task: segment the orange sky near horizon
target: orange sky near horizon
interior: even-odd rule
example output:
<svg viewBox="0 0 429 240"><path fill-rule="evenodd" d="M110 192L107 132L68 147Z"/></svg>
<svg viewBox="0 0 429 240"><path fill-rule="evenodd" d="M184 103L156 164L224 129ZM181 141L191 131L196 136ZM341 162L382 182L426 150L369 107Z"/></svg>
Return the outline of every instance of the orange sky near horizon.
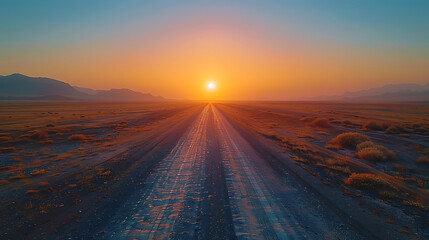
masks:
<svg viewBox="0 0 429 240"><path fill-rule="evenodd" d="M365 89L391 83L427 83L429 79L429 52L427 48L420 45L403 44L394 42L379 42L373 45L367 45L341 40L334 35L302 31L299 25L287 25L279 29L267 23L239 16L225 15L220 18L216 16L199 14L181 18L176 21L166 21L140 31L138 25L116 32L104 32L98 35L65 43L27 42L9 44L0 57L0 74L5 75L17 72L31 76L42 76L57 79L77 86L97 89L126 88L174 99L217 100L250 100L254 99L287 100L324 95L334 95L349 91ZM206 86L209 79L214 79L217 88L213 91L207 91Z"/></svg>

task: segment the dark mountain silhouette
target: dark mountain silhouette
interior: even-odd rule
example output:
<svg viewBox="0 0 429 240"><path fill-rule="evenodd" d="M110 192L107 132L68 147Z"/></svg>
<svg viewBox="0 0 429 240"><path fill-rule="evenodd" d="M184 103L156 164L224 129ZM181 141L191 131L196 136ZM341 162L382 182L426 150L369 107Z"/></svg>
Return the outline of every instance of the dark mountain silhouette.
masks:
<svg viewBox="0 0 429 240"><path fill-rule="evenodd" d="M31 77L16 73L8 76L0 76L0 100L36 100L59 101L85 100L92 101L159 101L166 100L162 97L156 97L150 94L142 93L126 89L96 90L87 88L73 87L67 83L53 79L38 77Z"/></svg>
<svg viewBox="0 0 429 240"><path fill-rule="evenodd" d="M68 84L60 81L48 78L36 77L30 77L20 74L16 73L14 74L0 77L0 95L7 96L34 96L57 95L72 98L83 98L88 97L88 95L79 91L72 87Z"/></svg>

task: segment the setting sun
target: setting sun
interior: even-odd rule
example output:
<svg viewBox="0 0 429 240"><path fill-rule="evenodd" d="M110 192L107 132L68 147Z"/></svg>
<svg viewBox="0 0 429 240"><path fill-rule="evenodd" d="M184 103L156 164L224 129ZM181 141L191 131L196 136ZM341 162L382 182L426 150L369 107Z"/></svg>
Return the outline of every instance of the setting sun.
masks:
<svg viewBox="0 0 429 240"><path fill-rule="evenodd" d="M216 87L214 83L213 82L209 82L207 85L207 89L210 91L213 91Z"/></svg>

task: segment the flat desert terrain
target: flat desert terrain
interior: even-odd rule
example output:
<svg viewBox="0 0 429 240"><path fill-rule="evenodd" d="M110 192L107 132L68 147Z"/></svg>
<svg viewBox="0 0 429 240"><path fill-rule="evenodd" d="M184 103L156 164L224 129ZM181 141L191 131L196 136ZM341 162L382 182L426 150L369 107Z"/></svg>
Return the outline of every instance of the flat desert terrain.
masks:
<svg viewBox="0 0 429 240"><path fill-rule="evenodd" d="M400 104L368 104L305 102L214 102L112 103L45 102L3 101L0 106L0 239L429 239L428 190L429 168L429 104L418 103Z"/></svg>

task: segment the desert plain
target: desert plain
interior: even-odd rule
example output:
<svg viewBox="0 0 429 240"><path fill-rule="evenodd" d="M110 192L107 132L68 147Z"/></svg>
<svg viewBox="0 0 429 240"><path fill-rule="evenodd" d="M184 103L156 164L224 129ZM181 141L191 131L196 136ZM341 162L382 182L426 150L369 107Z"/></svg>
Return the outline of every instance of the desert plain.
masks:
<svg viewBox="0 0 429 240"><path fill-rule="evenodd" d="M282 239L428 239L429 113L429 105L425 103L369 104L326 102L220 102L176 101L140 103L59 102L26 101L2 101L0 107L0 239Z"/></svg>

